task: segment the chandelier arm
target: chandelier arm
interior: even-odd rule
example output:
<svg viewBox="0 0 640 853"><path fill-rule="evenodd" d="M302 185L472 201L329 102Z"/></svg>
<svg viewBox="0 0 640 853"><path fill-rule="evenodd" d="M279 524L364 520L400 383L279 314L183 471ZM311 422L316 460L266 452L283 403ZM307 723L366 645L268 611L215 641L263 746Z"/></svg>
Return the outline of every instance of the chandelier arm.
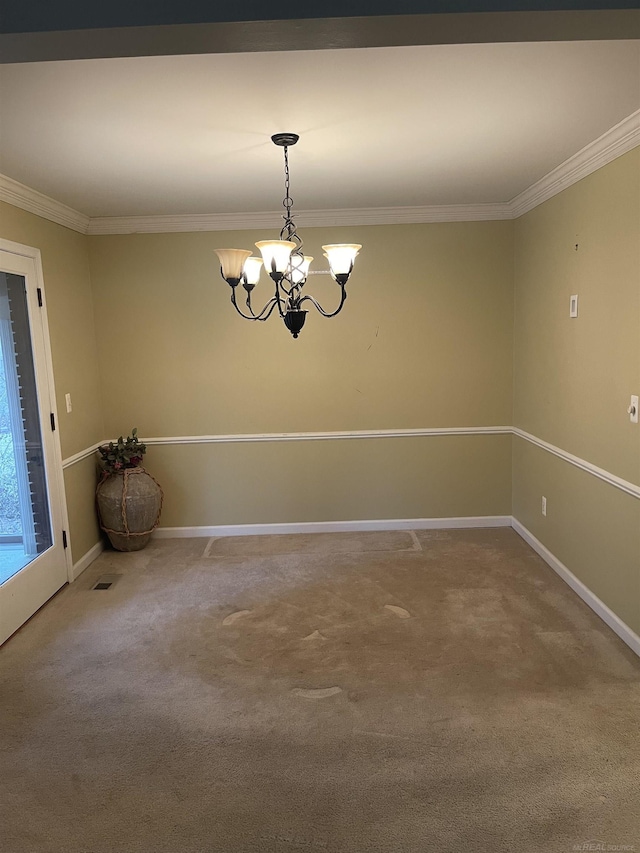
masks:
<svg viewBox="0 0 640 853"><path fill-rule="evenodd" d="M278 309L281 318L284 320L287 306L290 300L289 293L286 288L282 287L282 279L280 282L276 282L274 300L275 298ZM283 299L280 292L281 288L286 295L286 299L284 301L284 309L283 306Z"/></svg>
<svg viewBox="0 0 640 853"><path fill-rule="evenodd" d="M249 311L249 312L253 318L257 318L251 304L251 292L248 292L246 298L245 303Z"/></svg>
<svg viewBox="0 0 640 853"><path fill-rule="evenodd" d="M251 290L248 290L245 303L251 315L250 319L240 312L242 316L248 319L263 320L268 318L272 312L276 301L279 305L279 298L277 293L267 302L259 314L256 315L251 304ZM263 318L263 314L269 309L267 314ZM237 304L235 306L237 311L238 309Z"/></svg>
<svg viewBox="0 0 640 853"><path fill-rule="evenodd" d="M341 298L338 307L332 312L326 312L317 301L317 300L310 295L306 295L299 300L299 306L306 301L310 301L322 315L327 318L330 318L338 314L342 308L347 297L345 285L340 285L341 289Z"/></svg>
<svg viewBox="0 0 640 853"><path fill-rule="evenodd" d="M253 311L250 305L248 306L251 313L250 315L245 314L238 305L235 296L235 289L233 289L231 297L231 302L236 310L244 319L251 320L264 321L268 319L276 305L279 304L279 300L276 295L268 301L260 312L256 315Z"/></svg>

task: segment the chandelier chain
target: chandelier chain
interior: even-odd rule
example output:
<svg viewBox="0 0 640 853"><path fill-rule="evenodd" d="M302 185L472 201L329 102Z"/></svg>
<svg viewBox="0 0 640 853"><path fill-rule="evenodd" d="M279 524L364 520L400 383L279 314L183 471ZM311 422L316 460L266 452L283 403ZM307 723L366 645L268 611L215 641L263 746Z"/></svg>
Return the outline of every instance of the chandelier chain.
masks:
<svg viewBox="0 0 640 853"><path fill-rule="evenodd" d="M285 185L285 196L283 200L283 205L286 212L283 218L285 222L284 226L281 231L280 238L285 239L296 243L296 249L291 253L299 256L302 260L302 247L303 243L298 234L292 215L293 200L290 193L290 176L288 152L288 146L284 146L284 163Z"/></svg>
<svg viewBox="0 0 640 853"><path fill-rule="evenodd" d="M290 174L288 156L288 147L285 145L284 150L285 184L285 198L283 202L287 212L287 219L290 219L293 201L290 195Z"/></svg>

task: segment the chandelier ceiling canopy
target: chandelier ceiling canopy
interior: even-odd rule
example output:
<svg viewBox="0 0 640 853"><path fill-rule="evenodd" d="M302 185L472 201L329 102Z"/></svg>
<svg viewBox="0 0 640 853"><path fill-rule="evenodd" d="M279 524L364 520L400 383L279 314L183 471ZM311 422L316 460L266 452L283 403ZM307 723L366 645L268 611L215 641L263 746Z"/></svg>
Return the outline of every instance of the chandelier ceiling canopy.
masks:
<svg viewBox="0 0 640 853"><path fill-rule="evenodd" d="M293 201L290 194L290 181L288 149L298 142L299 136L293 133L279 133L271 137L274 144L284 149L285 195L283 202L285 210L283 227L278 240L262 240L255 244L262 257L252 256L251 250L239 249L216 249L220 262L222 276L231 288L231 302L238 313L247 320L266 321L276 308L293 337L297 338L305 323L307 311L303 306L308 301L325 317L332 317L339 313L347 297L346 286L354 266L355 259L362 246L358 244L329 244L322 247L329 264L329 272L339 288L339 303L336 309L329 312L325 311L315 298L303 292L313 257L304 255L302 241L298 235L292 214ZM274 294L259 312L253 309L251 300L252 292L259 281L263 265L274 284ZM240 284L244 288L246 312L237 304L237 289Z"/></svg>

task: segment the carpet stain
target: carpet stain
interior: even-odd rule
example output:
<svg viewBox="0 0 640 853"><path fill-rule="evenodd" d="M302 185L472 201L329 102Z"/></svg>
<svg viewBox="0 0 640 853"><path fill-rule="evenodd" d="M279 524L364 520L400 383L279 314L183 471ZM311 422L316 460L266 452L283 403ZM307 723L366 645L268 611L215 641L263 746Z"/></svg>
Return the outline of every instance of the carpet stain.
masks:
<svg viewBox="0 0 640 853"><path fill-rule="evenodd" d="M304 640L302 641L318 640L318 639L322 640L326 640L326 637L316 630L314 632L302 638Z"/></svg>
<svg viewBox="0 0 640 853"><path fill-rule="evenodd" d="M241 610L233 613L229 615L223 620L222 624L225 626L231 625L244 616L248 615L253 611L249 610Z"/></svg>
<svg viewBox="0 0 640 853"><path fill-rule="evenodd" d="M302 698L315 700L327 698L342 692L342 688L336 686L327 688L313 689L294 688L291 693Z"/></svg>
<svg viewBox="0 0 640 853"><path fill-rule="evenodd" d="M401 607L394 605L387 604L383 606L388 610L393 613L397 616L402 619L407 619L411 617L411 614L405 609Z"/></svg>

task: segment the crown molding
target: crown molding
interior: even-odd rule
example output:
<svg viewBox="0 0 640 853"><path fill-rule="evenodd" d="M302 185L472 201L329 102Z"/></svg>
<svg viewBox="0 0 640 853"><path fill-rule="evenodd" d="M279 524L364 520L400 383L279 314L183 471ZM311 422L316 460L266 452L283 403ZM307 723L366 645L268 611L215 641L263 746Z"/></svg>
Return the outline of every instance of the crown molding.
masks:
<svg viewBox="0 0 640 853"><path fill-rule="evenodd" d="M453 205L409 207L368 208L304 211L296 211L296 222L303 227L316 227L403 224L510 219L510 208L508 204L495 204ZM275 212L259 212L261 213L214 214L163 216L99 217L90 220L87 233L92 235L118 234L249 230L278 227L282 226L282 214Z"/></svg>
<svg viewBox="0 0 640 853"><path fill-rule="evenodd" d="M0 174L0 200L24 210L86 235L90 222L90 217L58 201L6 176Z"/></svg>
<svg viewBox="0 0 640 853"><path fill-rule="evenodd" d="M281 227L282 215L276 212L258 212L256 213L162 215L109 217L93 217L90 221L87 233L91 235L108 235L146 233L197 232L237 230L248 230Z"/></svg>
<svg viewBox="0 0 640 853"><path fill-rule="evenodd" d="M517 218L607 164L631 150L640 144L640 109L613 127L596 140L586 146L514 198L509 204L512 218Z"/></svg>
<svg viewBox="0 0 640 853"><path fill-rule="evenodd" d="M640 144L640 110L638 110L561 164L510 201L504 203L368 208L304 211L296 212L296 218L300 226L311 227L381 225L502 220L517 218ZM90 217L6 176L0 175L0 200L84 234L95 235L109 235L143 233L200 232L242 230L257 230L281 226L282 214L277 212L104 217Z"/></svg>

